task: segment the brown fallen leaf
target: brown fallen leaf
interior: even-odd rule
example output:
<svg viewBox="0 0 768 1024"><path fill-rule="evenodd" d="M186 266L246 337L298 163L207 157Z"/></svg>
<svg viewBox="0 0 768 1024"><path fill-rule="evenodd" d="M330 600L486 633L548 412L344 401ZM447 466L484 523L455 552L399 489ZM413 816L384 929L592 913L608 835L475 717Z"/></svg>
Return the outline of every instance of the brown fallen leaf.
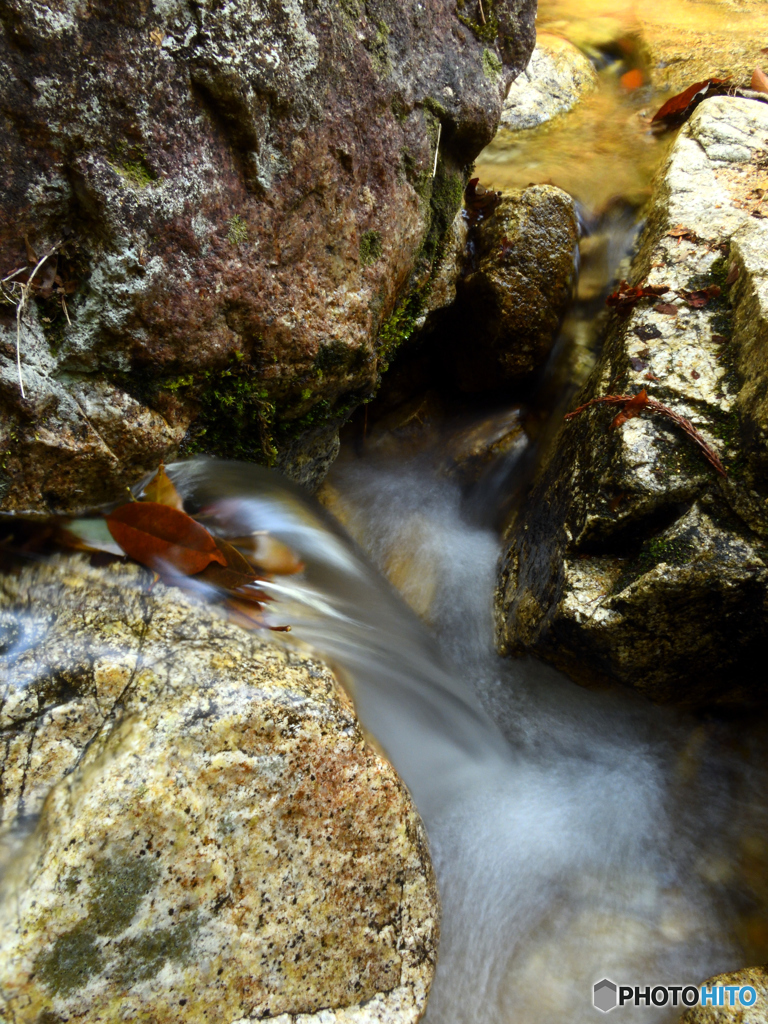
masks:
<svg viewBox="0 0 768 1024"><path fill-rule="evenodd" d="M630 419L637 417L648 404L648 397L645 389L643 389L627 402L619 413L615 416L610 425L609 429L616 429Z"/></svg>
<svg viewBox="0 0 768 1024"><path fill-rule="evenodd" d="M590 400L564 416L564 420L570 420L589 408L598 404L627 405L636 401L639 407L632 415L637 415L645 409L665 416L677 424L696 444L701 450L706 459L721 476L726 477L727 473L717 453L689 421L678 413L654 399L646 398L642 404L638 401L645 391L635 395L610 395L596 398ZM615 417L608 429L614 428L619 417Z"/></svg>
<svg viewBox="0 0 768 1024"><path fill-rule="evenodd" d="M650 371L645 374L645 379L650 381L657 382L661 379L652 372Z"/></svg>
<svg viewBox="0 0 768 1024"><path fill-rule="evenodd" d="M651 120L652 127L663 129L674 127L683 123L703 100L709 96L726 94L731 87L728 79L711 78L695 83L682 92L670 98L656 113Z"/></svg>
<svg viewBox="0 0 768 1024"><path fill-rule="evenodd" d="M725 282L725 287L731 287L739 277L740 273L740 268L738 264L734 262L730 267Z"/></svg>
<svg viewBox="0 0 768 1024"><path fill-rule="evenodd" d="M642 285L632 286L625 280L621 280L617 289L606 298L606 305L613 310L620 316L627 317L642 298L649 297L656 297L670 290L667 285Z"/></svg>
<svg viewBox="0 0 768 1024"><path fill-rule="evenodd" d="M700 240L698 235L692 230L687 228L683 225L679 225L667 232L667 236L680 239L684 239L693 242L697 242Z"/></svg>
<svg viewBox="0 0 768 1024"><path fill-rule="evenodd" d="M685 302L692 308L702 308L706 306L712 298L721 296L721 289L718 285L714 284L702 289L695 291L680 293Z"/></svg>
<svg viewBox="0 0 768 1024"><path fill-rule="evenodd" d="M671 303L658 303L653 308L654 312L672 316L677 316L679 311L678 307Z"/></svg>
<svg viewBox="0 0 768 1024"><path fill-rule="evenodd" d="M492 215L502 199L502 192L487 189L479 183L479 178L472 178L467 184L464 195L465 204L471 224L474 224Z"/></svg>
<svg viewBox="0 0 768 1024"><path fill-rule="evenodd" d="M120 506L105 517L111 535L127 556L160 573L165 565L187 575L194 575L201 572L213 561L226 566L226 557L219 549L213 536L204 527L182 511L156 502L140 501Z"/></svg>
<svg viewBox="0 0 768 1024"><path fill-rule="evenodd" d="M764 93L768 93L768 77L760 68L756 67L754 70L751 80L751 88L755 91Z"/></svg>
<svg viewBox="0 0 768 1024"><path fill-rule="evenodd" d="M141 500L157 503L183 511L183 500L165 471L164 464L161 463L155 475L142 491Z"/></svg>

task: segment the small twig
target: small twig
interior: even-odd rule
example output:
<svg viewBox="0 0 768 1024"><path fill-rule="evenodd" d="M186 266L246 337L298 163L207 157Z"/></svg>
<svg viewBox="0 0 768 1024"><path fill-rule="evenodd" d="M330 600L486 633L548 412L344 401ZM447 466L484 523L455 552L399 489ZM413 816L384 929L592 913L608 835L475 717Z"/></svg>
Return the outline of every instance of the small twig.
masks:
<svg viewBox="0 0 768 1024"><path fill-rule="evenodd" d="M20 285L20 297L16 306L17 335L16 340L16 354L17 368L21 397L26 398L24 388L20 356L20 341L21 319L34 278L38 271L47 260L51 256L58 250L63 243L63 238L53 246L36 264L27 281ZM13 277L22 271L17 270L9 277Z"/></svg>
<svg viewBox="0 0 768 1024"><path fill-rule="evenodd" d="M486 23L486 20L484 12L482 0L479 0L479 6L481 18L483 25L487 24Z"/></svg>
<svg viewBox="0 0 768 1024"><path fill-rule="evenodd" d="M678 413L654 399L648 398L643 406L667 417L679 426L698 446L707 460L720 475L726 478L727 474L718 455L689 421ZM631 395L610 395L590 400L564 416L566 420L573 418L591 406L599 404L627 404L638 396Z"/></svg>
<svg viewBox="0 0 768 1024"><path fill-rule="evenodd" d="M441 122L438 121L438 129L434 162L433 171L432 177L434 178L436 175L438 161L439 149L441 134Z"/></svg>
<svg viewBox="0 0 768 1024"><path fill-rule="evenodd" d="M71 328L71 321L68 314L68 309L64 295L62 293L61 298L62 307L68 324Z"/></svg>

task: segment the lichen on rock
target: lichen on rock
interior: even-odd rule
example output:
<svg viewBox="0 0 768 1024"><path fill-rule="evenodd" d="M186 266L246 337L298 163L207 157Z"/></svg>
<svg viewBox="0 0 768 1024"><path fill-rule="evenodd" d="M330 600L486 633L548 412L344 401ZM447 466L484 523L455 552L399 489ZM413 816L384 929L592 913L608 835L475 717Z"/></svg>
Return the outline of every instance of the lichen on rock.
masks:
<svg viewBox="0 0 768 1024"><path fill-rule="evenodd" d="M0 848L8 849L15 832L35 826L2 874L0 905L0 982L5 1010L17 1024L38 1022L48 1014L106 1021L201 1022L313 1019L361 1024L414 1024L423 1012L434 971L439 925L439 905L424 830L407 792L388 763L366 742L350 700L329 670L317 661L231 626L207 608L160 585L149 590L150 574L131 565L92 570L83 559L70 557L0 578L0 625L3 631L0 784Z"/></svg>

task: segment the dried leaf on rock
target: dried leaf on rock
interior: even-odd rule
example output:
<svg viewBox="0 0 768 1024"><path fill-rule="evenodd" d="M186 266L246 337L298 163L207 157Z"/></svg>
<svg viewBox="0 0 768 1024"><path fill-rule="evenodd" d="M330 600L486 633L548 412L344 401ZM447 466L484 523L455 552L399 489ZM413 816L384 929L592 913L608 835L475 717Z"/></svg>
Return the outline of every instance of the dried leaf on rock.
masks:
<svg viewBox="0 0 768 1024"><path fill-rule="evenodd" d="M656 113L651 120L652 126L663 129L678 126L688 119L700 102L709 96L726 94L731 87L728 79L716 78L712 77L693 84L682 92L670 98Z"/></svg>
<svg viewBox="0 0 768 1024"><path fill-rule="evenodd" d="M679 239L684 239L693 242L699 242L700 239L696 232L682 225L678 225L667 233L667 236Z"/></svg>
<svg viewBox="0 0 768 1024"><path fill-rule="evenodd" d="M199 573L213 561L226 566L226 558L219 549L213 536L202 526L184 512L156 502L140 501L121 506L105 516L110 532L125 554L153 570L161 571L165 565L190 576Z"/></svg>
<svg viewBox="0 0 768 1024"><path fill-rule="evenodd" d="M627 317L642 298L649 297L656 297L670 290L667 285L645 285L631 286L626 280L621 280L617 289L606 298L606 305L610 308L614 309L619 316Z"/></svg>
<svg viewBox="0 0 768 1024"><path fill-rule="evenodd" d="M470 222L474 224L492 215L502 200L502 192L487 189L479 184L479 178L472 178L467 184L464 195L465 203Z"/></svg>
<svg viewBox="0 0 768 1024"><path fill-rule="evenodd" d="M672 316L677 316L679 311L678 307L671 303L658 303L653 308L654 312Z"/></svg>
<svg viewBox="0 0 768 1024"><path fill-rule="evenodd" d="M721 289L718 285L714 284L703 289L695 291L681 293L681 295L689 306L693 308L703 308L708 304L711 299L721 295Z"/></svg>
<svg viewBox="0 0 768 1024"><path fill-rule="evenodd" d="M155 475L142 491L141 500L157 503L183 511L183 500L167 474L163 464L161 463Z"/></svg>
<svg viewBox="0 0 768 1024"><path fill-rule="evenodd" d="M648 403L648 397L644 388L641 391L627 402L622 409L611 422L609 429L615 429L622 425L630 419L634 418L639 415Z"/></svg>
<svg viewBox="0 0 768 1024"><path fill-rule="evenodd" d="M751 88L756 91L764 93L768 93L768 77L761 69L756 67L754 70L751 80Z"/></svg>
<svg viewBox="0 0 768 1024"><path fill-rule="evenodd" d="M737 263L733 263L729 269L725 282L725 287L731 287L739 277L740 273L740 268Z"/></svg>

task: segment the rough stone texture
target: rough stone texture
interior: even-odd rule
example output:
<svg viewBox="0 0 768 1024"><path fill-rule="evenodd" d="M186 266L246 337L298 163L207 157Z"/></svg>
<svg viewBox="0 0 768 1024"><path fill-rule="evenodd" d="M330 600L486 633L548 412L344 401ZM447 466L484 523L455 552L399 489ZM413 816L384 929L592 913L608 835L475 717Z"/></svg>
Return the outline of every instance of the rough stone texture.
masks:
<svg viewBox="0 0 768 1024"><path fill-rule="evenodd" d="M596 89L598 82L597 73L592 63L576 46L560 36L538 33L536 46L527 67L512 84L504 104L500 126L513 131L533 128L574 107L583 97Z"/></svg>
<svg viewBox="0 0 768 1024"><path fill-rule="evenodd" d="M235 0L231 3L146 0L134 2L3 0L0 6L0 149L5 181L0 197L0 277L26 264L25 235L40 254L67 235L60 269L78 285L68 300L70 327L56 298L31 300L23 319L20 348L26 401L20 395L15 366L16 331L13 305L0 306L1 505L5 509L79 507L108 499L184 441L188 448L278 464L306 483L315 482L334 453L336 427L375 387L381 370L420 312L438 247L458 208L468 164L492 137L511 78L526 66L534 43L533 0L485 0L485 25L467 0Z"/></svg>
<svg viewBox="0 0 768 1024"><path fill-rule="evenodd" d="M465 391L494 390L541 367L551 348L572 293L579 230L574 201L568 194L553 186L539 185L505 194L495 213L473 231L472 254L466 276L458 283L456 307L451 310L452 355L458 385Z"/></svg>
<svg viewBox="0 0 768 1024"><path fill-rule="evenodd" d="M14 823L41 814L32 834L4 874L0 896L0 986L6 1020L19 1024L55 1020L178 1022L269 1020L358 1024L415 1022L423 1012L435 965L439 907L423 828L407 793L390 766L366 742L348 697L323 665L243 631L159 584L148 594L149 574L130 565L97 570L71 558L0 579L0 626L3 630L0 783L3 838L12 836Z"/></svg>
<svg viewBox="0 0 768 1024"><path fill-rule="evenodd" d="M697 310L670 293L663 297L679 307L677 317L656 312L646 299L624 321L614 316L597 366L574 405L608 394L647 393L689 419L721 457L729 475L724 481L707 462L691 440L667 419L646 413L609 432L616 409L598 405L564 424L529 498L509 528L496 605L499 648L510 653L534 653L551 661L585 684L616 679L659 701L689 704L766 699L764 673L755 670L768 637L766 409L768 314L768 223L762 216L768 154L768 106L750 100L721 97L705 101L682 130L659 177L643 241L633 265L632 280L667 285L676 292L720 284L724 295ZM724 282L733 263L741 274L730 290ZM686 239L667 235L680 224L691 233Z"/></svg>
<svg viewBox="0 0 768 1024"><path fill-rule="evenodd" d="M760 52L763 40L768 34L768 12L762 0L709 0L704 4L691 0L677 0L670 4L643 4L635 8L641 31L642 47L656 87L676 93L708 77L730 77L734 84L748 86L755 66L765 66L765 55Z"/></svg>
<svg viewBox="0 0 768 1024"><path fill-rule="evenodd" d="M703 983L709 987L714 985L731 986L752 986L758 995L753 1007L745 1008L739 1005L732 1007L699 1006L686 1010L680 1018L680 1024L768 1024L768 964L757 967L747 968L713 977Z"/></svg>

